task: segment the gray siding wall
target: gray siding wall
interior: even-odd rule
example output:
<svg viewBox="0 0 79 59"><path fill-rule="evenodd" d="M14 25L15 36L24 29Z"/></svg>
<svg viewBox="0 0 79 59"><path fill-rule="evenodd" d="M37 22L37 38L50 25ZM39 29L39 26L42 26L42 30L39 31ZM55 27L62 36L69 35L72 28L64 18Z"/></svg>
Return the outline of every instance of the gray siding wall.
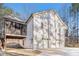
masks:
<svg viewBox="0 0 79 59"><path fill-rule="evenodd" d="M32 23L32 20L29 21L29 22L27 23L27 37L25 41L25 46L26 48L32 48L32 40L33 40L33 35L32 35L33 29L32 29L33 28L32 25L33 23ZM31 19L31 18L30 18Z"/></svg>

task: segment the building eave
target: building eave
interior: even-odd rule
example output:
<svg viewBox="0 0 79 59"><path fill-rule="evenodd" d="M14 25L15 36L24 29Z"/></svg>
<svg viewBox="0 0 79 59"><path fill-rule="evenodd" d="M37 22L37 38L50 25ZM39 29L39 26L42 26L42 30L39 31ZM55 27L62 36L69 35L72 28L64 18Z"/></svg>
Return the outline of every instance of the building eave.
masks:
<svg viewBox="0 0 79 59"><path fill-rule="evenodd" d="M25 24L25 22L16 17L16 18L5 16L3 16L3 19L9 21L15 22L18 23ZM17 19L18 19L18 20L17 21Z"/></svg>
<svg viewBox="0 0 79 59"><path fill-rule="evenodd" d="M29 22L31 17L33 17L33 14L31 14L29 18L24 22L27 23Z"/></svg>

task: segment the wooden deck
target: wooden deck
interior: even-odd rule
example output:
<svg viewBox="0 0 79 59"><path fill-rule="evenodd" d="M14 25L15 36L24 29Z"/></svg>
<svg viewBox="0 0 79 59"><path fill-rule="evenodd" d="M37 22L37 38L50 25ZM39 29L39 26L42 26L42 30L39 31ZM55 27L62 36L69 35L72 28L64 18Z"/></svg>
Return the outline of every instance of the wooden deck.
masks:
<svg viewBox="0 0 79 59"><path fill-rule="evenodd" d="M6 38L11 38L22 39L27 37L24 35L20 35L10 34L6 34Z"/></svg>
<svg viewBox="0 0 79 59"><path fill-rule="evenodd" d="M7 47L11 48L15 47L16 48L20 47L24 47L24 41L26 37L25 35L21 35L11 34L6 34L6 49Z"/></svg>

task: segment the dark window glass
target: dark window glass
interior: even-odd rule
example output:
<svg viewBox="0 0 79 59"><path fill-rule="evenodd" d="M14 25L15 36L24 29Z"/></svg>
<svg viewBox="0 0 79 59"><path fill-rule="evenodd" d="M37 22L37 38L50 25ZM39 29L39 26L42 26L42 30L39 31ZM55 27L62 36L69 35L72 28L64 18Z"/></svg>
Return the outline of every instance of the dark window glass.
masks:
<svg viewBox="0 0 79 59"><path fill-rule="evenodd" d="M20 24L16 23L15 26L15 28L20 29Z"/></svg>
<svg viewBox="0 0 79 59"><path fill-rule="evenodd" d="M43 28L43 23L41 23L41 28Z"/></svg>

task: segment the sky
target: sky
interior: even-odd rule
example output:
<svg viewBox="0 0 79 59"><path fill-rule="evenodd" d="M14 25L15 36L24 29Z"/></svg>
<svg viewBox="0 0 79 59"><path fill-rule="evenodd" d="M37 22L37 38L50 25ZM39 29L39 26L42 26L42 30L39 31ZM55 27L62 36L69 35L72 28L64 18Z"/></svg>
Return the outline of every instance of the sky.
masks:
<svg viewBox="0 0 79 59"><path fill-rule="evenodd" d="M4 6L8 8L10 8L16 12L17 12L22 16L19 18L24 19L26 18L27 20L29 16L33 13L45 10L52 9L57 10L55 11L60 12L61 9L62 11L62 7L66 7L63 5L69 6L71 4L66 4L62 3L64 4L58 3L5 3Z"/></svg>

